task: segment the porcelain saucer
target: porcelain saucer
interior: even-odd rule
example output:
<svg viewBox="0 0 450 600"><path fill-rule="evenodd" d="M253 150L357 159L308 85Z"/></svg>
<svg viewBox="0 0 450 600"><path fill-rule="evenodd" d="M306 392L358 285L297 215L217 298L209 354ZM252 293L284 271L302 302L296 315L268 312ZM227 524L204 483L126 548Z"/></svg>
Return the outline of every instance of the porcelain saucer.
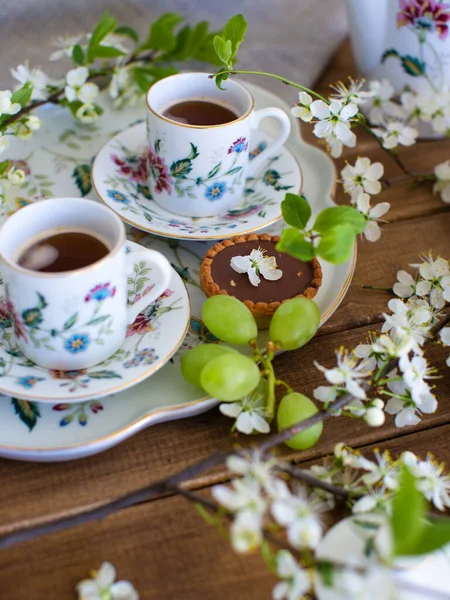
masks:
<svg viewBox="0 0 450 600"><path fill-rule="evenodd" d="M139 383L160 369L173 355L183 341L189 324L190 312L189 296L180 276L173 270L168 289L153 303L140 313L134 322L128 325L127 336L123 345L117 352L105 361L91 368L75 371L65 371L51 370L38 366L24 356L14 343L13 327L7 310L3 284L0 284L0 392L17 398L42 402L62 401L66 404L107 396L124 390ZM133 275L128 278L128 302L132 304L153 287L152 270L144 260L134 264ZM132 252L140 249L139 243L127 242L125 251ZM105 334L107 334L107 323L105 323Z"/></svg>
<svg viewBox="0 0 450 600"><path fill-rule="evenodd" d="M91 174L93 187L101 201L115 211L123 220L139 229L159 236L189 240L212 240L247 234L269 226L282 218L281 203L287 191L299 193L302 187L302 174L297 161L287 148L282 148L277 156L267 160L255 176L246 180L246 186L241 203L234 209L224 214L214 217L193 218L180 216L165 210L152 200L147 184L146 139L146 123L139 123L118 134L105 144L96 157ZM271 142L272 138L266 133L254 130L250 144L250 161Z"/></svg>

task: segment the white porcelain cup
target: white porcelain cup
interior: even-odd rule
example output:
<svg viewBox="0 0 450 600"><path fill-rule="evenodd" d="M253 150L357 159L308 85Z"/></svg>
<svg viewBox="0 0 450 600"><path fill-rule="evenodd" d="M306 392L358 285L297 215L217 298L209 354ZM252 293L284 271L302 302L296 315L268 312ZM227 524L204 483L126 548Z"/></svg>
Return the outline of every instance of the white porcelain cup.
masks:
<svg viewBox="0 0 450 600"><path fill-rule="evenodd" d="M23 208L8 219L0 231L0 265L9 311L14 324L14 338L11 342L11 352L21 351L26 358L43 367L61 370L76 370L90 367L105 360L117 351L125 340L127 324L132 323L141 311L165 291L171 276L171 266L165 257L156 251L146 249L128 256L125 252L125 227L120 218L111 210L95 201L77 198L61 198L41 201ZM77 231L92 235L103 242L110 251L101 259L83 268L65 272L50 273L30 270L18 265L18 261L24 250L38 240L63 231ZM127 304L127 272L140 257L154 270L156 283L153 289L132 306Z"/></svg>
<svg viewBox="0 0 450 600"><path fill-rule="evenodd" d="M245 87L231 79L222 83L224 90L218 90L214 80L204 73L182 73L160 80L151 87L147 94L147 129L149 176L149 186L154 201L165 209L175 214L193 217L205 217L225 213L239 203L242 198L246 178L256 172L263 161L277 153L289 136L291 124L288 115L279 108L271 107L255 111L253 97ZM166 117L163 113L173 105L190 100L208 101L225 106L236 114L236 119L223 124L202 126L180 123ZM276 118L280 125L279 136L249 164L249 142L252 130L258 127L261 120L266 118Z"/></svg>

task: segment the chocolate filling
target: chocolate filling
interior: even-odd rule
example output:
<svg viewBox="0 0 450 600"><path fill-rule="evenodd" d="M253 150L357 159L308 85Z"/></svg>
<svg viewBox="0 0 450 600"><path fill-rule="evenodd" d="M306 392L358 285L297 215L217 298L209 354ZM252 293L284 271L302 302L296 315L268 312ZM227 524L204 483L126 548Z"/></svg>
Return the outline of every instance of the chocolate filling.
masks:
<svg viewBox="0 0 450 600"><path fill-rule="evenodd" d="M294 297L302 293L311 283L314 277L313 267L311 263L298 260L284 253L276 252L275 243L269 240L253 240L226 247L215 256L211 265L211 274L214 281L220 288L242 301L247 300L255 302L280 302L286 299ZM239 274L231 268L230 263L232 256L245 256L250 255L251 251L259 248L266 250L266 256L275 256L278 268L282 270L283 274L279 280L275 281L266 280L260 273L259 277L261 281L258 286L253 286L250 282L247 274Z"/></svg>

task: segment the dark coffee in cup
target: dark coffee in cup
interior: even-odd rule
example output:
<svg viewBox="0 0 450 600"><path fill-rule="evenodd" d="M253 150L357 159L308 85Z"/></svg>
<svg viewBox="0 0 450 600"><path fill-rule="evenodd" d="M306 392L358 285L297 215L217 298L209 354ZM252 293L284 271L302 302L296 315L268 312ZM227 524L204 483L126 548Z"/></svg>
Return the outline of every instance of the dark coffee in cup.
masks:
<svg viewBox="0 0 450 600"><path fill-rule="evenodd" d="M100 260L109 253L108 247L99 239L91 234L77 231L66 231L64 232L50 232L46 235L41 236L21 252L17 261L18 265L29 270L52 273L71 271L83 268Z"/></svg>
<svg viewBox="0 0 450 600"><path fill-rule="evenodd" d="M229 108L223 105L207 100L186 100L173 105L164 111L163 115L169 119L183 124L187 124L197 126L210 126L223 124L231 122L237 119L238 115Z"/></svg>

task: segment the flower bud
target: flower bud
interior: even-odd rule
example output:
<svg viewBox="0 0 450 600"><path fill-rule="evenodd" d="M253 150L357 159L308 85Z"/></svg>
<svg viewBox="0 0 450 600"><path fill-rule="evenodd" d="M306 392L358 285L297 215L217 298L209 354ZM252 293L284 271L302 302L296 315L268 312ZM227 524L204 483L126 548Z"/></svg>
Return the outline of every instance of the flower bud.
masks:
<svg viewBox="0 0 450 600"><path fill-rule="evenodd" d="M375 407L371 407L367 409L364 419L369 426L374 427L378 427L382 425L385 421L385 415L383 411L379 408Z"/></svg>

